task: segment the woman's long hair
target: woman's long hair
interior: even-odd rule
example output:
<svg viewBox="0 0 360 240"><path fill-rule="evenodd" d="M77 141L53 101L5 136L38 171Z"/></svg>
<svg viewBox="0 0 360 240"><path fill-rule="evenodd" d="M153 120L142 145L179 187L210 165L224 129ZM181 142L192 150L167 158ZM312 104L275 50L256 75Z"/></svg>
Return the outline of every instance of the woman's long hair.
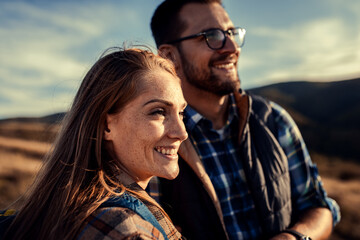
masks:
<svg viewBox="0 0 360 240"><path fill-rule="evenodd" d="M111 51L106 51L88 72L83 80L72 105L63 122L62 128L57 137L52 149L45 158L44 165L38 175L26 199L17 216L8 231L4 239L72 239L76 237L86 218L110 197L123 192L125 188L116 178L119 172L118 163L110 157L104 146L103 133L106 126L106 114L119 112L126 104L140 94L143 74L158 68L166 70L175 76L175 70L170 62L152 53L148 50L111 48Z"/></svg>

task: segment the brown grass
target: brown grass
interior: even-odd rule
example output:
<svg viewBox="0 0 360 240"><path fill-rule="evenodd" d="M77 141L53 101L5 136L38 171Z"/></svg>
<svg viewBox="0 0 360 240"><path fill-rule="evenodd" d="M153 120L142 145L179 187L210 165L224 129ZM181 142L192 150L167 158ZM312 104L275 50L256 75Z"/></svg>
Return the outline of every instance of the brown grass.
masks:
<svg viewBox="0 0 360 240"><path fill-rule="evenodd" d="M8 124L6 128L0 124L0 209L4 208L24 194L32 182L41 165L41 158L50 149L50 143L46 143L46 139L53 138L55 129L59 126L39 124L41 125L18 123L16 124ZM339 158L329 157L312 153L312 159L318 166L325 187L329 196L336 200L341 207L342 221L336 226L330 240L343 240L360 239L360 209L360 165L350 161L346 161ZM17 129L26 132L24 139ZM33 133L37 131L37 136L33 137L29 131ZM51 129L50 132L40 133L47 130ZM39 134L46 137L39 138ZM21 199L16 205L21 204ZM44 139L40 141L36 139Z"/></svg>
<svg viewBox="0 0 360 240"><path fill-rule="evenodd" d="M40 159L29 157L21 153L9 152L0 149L0 209L4 208L24 194L30 185L33 181L34 177L40 168L42 163ZM16 204L18 205L21 204L21 201Z"/></svg>
<svg viewBox="0 0 360 240"><path fill-rule="evenodd" d="M46 142L52 142L54 139L60 127L60 124L52 124L36 122L25 122L12 121L8 122L0 122L0 135L5 137L16 138L26 140Z"/></svg>
<svg viewBox="0 0 360 240"><path fill-rule="evenodd" d="M344 236L340 239L360 239L360 228L357 226L360 226L360 180L341 181L331 178L323 178L324 185L329 195L330 196L337 201L341 208L342 219L340 223L336 227L334 235Z"/></svg>
<svg viewBox="0 0 360 240"><path fill-rule="evenodd" d="M26 157L30 157L41 158L49 149L51 145L50 143L43 142L31 141L14 138L4 137L0 136L0 149L2 149L6 151L6 152L23 153Z"/></svg>
<svg viewBox="0 0 360 240"><path fill-rule="evenodd" d="M331 238L332 240L345 239L360 239L360 216L360 165L352 161L345 161L339 158L328 157L313 153L312 156L314 162L318 165L319 171L323 181L324 186L329 196L337 201L340 206L341 212L341 222L335 227L334 232Z"/></svg>

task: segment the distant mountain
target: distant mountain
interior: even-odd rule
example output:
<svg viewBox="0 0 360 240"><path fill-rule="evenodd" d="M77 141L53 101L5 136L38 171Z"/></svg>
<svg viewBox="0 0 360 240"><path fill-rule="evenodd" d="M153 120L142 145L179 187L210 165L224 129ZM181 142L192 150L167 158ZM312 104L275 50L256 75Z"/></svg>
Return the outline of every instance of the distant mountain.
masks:
<svg viewBox="0 0 360 240"><path fill-rule="evenodd" d="M0 137L18 138L16 139L35 141L42 142L46 142L50 143L54 141L60 127L60 123L64 117L65 113L58 113L42 117L25 117L2 119L0 121Z"/></svg>
<svg viewBox="0 0 360 240"><path fill-rule="evenodd" d="M57 123L61 122L64 116L65 116L65 112L60 112L62 113L57 113L49 115L42 117L20 117L16 118L0 119L0 125L1 123L12 122L19 122L30 123L35 122L49 124Z"/></svg>
<svg viewBox="0 0 360 240"><path fill-rule="evenodd" d="M288 82L275 84L248 90L250 92L260 95L281 105L289 112L299 126L309 150L310 150L330 156L337 156L343 158L348 158L360 161L360 79L356 79L334 82L307 82L303 81L297 82ZM0 124L13 121L26 123L37 122L48 124L59 123L63 118L66 113L59 113L39 118L16 118L0 120ZM2 132L6 133L3 128Z"/></svg>
<svg viewBox="0 0 360 240"><path fill-rule="evenodd" d="M351 158L360 161L360 78L356 79L333 82L292 82L280 83L258 88L247 90L250 92L260 95L281 105L289 112L297 123L310 150L341 157Z"/></svg>

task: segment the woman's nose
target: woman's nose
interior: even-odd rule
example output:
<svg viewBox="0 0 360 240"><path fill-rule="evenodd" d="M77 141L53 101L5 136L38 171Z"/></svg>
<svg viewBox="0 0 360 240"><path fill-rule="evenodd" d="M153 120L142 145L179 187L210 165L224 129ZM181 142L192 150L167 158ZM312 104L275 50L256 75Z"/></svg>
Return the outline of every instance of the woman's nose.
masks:
<svg viewBox="0 0 360 240"><path fill-rule="evenodd" d="M171 128L170 126L169 136L172 138L176 138L182 141L186 140L188 138L188 134L185 127L184 123L181 117L179 116L173 119L175 120L171 122Z"/></svg>

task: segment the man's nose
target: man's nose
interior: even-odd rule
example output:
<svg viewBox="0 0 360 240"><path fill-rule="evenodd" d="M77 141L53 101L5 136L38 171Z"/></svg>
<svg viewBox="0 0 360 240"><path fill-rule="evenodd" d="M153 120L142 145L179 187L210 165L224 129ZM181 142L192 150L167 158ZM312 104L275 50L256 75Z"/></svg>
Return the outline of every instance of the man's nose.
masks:
<svg viewBox="0 0 360 240"><path fill-rule="evenodd" d="M228 35L230 34L225 34L226 39L224 47L218 50L219 53L226 53L224 52L233 53L239 53L241 49L240 48L234 38L235 37Z"/></svg>

